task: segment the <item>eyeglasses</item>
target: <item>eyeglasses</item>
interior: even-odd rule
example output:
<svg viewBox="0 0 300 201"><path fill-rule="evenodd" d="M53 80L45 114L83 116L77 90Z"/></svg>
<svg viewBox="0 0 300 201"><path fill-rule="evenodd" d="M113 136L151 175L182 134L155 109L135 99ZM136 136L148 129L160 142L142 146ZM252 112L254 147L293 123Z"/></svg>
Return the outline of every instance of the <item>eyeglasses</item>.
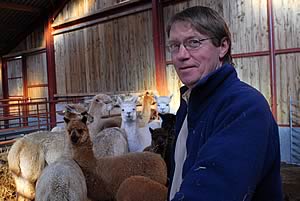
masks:
<svg viewBox="0 0 300 201"><path fill-rule="evenodd" d="M192 38L185 41L183 43L171 42L167 45L168 49L171 54L175 54L179 52L180 47L181 43L185 48L186 50L191 51L199 49L202 45L202 42L206 40L212 39L215 37L211 37L209 38L200 39L196 38Z"/></svg>

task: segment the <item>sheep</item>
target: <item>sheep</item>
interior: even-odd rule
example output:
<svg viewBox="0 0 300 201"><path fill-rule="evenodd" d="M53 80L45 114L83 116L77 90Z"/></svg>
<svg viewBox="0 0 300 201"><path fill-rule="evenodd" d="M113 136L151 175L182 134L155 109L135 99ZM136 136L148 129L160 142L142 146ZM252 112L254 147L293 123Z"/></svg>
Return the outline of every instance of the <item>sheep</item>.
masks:
<svg viewBox="0 0 300 201"><path fill-rule="evenodd" d="M45 168L40 176L37 181L36 186L36 195L35 199L38 201L49 201L47 200L56 201L70 201L68 200L77 201L88 201L87 194L87 190L85 178L82 171L78 165L75 161L66 157L61 157L56 161Z"/></svg>
<svg viewBox="0 0 300 201"><path fill-rule="evenodd" d="M166 186L159 183L150 179L150 178L142 176L131 176L123 181L119 188L117 192L116 199L118 201L166 201L167 199L167 194L168 190Z"/></svg>
<svg viewBox="0 0 300 201"><path fill-rule="evenodd" d="M131 176L138 175L147 177L165 186L167 180L165 163L160 155L150 152L134 153L130 153L119 156L109 156L96 159L92 150L93 145L90 136L88 127L86 125L86 116L82 120L76 119L69 119L65 118L67 132L66 133L66 148L68 148L72 154L72 157L81 168L85 176L87 185L89 199L94 200L110 200L115 199L118 188L125 179Z"/></svg>
<svg viewBox="0 0 300 201"><path fill-rule="evenodd" d="M137 98L138 97L134 96L124 101L120 98L118 99L121 109L122 123L121 128L125 130L127 137L129 149L129 152L139 152L143 151L145 147L149 146L151 143L151 134L149 130L148 126L140 128L139 128L137 119L137 115L136 104Z"/></svg>

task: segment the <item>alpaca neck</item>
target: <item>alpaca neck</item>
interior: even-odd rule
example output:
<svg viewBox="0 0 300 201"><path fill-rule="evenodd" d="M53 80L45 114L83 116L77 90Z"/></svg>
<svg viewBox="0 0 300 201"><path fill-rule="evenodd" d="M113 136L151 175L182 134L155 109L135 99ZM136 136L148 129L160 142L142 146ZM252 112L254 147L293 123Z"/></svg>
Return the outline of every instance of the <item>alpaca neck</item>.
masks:
<svg viewBox="0 0 300 201"><path fill-rule="evenodd" d="M140 146L140 140L138 134L138 130L137 121L125 121L127 122L122 121L122 127L125 131L127 135L127 138L129 147L129 151L132 152L138 151L138 150Z"/></svg>
<svg viewBox="0 0 300 201"><path fill-rule="evenodd" d="M73 152L72 154L74 159L82 169L84 169L97 166L96 165L96 161L97 161L94 155L92 147L93 146L91 141L89 139L89 142L84 145L74 146L76 145L71 145L72 147Z"/></svg>
<svg viewBox="0 0 300 201"><path fill-rule="evenodd" d="M91 112L90 114L94 117L94 121L90 124L89 123L88 127L91 137L94 137L97 133L103 129L103 125L102 114L99 110L99 113L98 111L96 112Z"/></svg>

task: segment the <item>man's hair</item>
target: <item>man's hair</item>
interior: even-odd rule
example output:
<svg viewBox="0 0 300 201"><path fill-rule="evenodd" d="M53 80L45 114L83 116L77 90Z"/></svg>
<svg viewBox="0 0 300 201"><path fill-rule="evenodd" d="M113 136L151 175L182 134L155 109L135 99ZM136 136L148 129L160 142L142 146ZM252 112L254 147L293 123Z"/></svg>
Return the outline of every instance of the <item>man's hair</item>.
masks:
<svg viewBox="0 0 300 201"><path fill-rule="evenodd" d="M169 38L170 32L171 27L174 23L179 21L188 22L200 33L206 35L211 38L212 42L216 47L220 46L223 39L227 40L229 44L228 52L226 54L223 59L223 63L227 63L232 64L231 47L231 34L227 25L223 18L214 10L208 7L200 6L194 6L196 7L191 7L184 10L174 15L170 20L167 25L167 34Z"/></svg>

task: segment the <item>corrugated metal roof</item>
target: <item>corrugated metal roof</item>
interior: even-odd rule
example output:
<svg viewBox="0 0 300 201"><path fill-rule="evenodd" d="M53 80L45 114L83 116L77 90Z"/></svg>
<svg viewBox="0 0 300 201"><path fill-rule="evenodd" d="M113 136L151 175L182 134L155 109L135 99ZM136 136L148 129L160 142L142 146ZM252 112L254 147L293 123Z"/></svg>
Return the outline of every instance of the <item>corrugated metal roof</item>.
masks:
<svg viewBox="0 0 300 201"><path fill-rule="evenodd" d="M41 20L46 19L49 13L53 11L57 5L61 0L0 0L0 55L6 54L18 44L22 39L26 38L27 34L31 33Z"/></svg>

